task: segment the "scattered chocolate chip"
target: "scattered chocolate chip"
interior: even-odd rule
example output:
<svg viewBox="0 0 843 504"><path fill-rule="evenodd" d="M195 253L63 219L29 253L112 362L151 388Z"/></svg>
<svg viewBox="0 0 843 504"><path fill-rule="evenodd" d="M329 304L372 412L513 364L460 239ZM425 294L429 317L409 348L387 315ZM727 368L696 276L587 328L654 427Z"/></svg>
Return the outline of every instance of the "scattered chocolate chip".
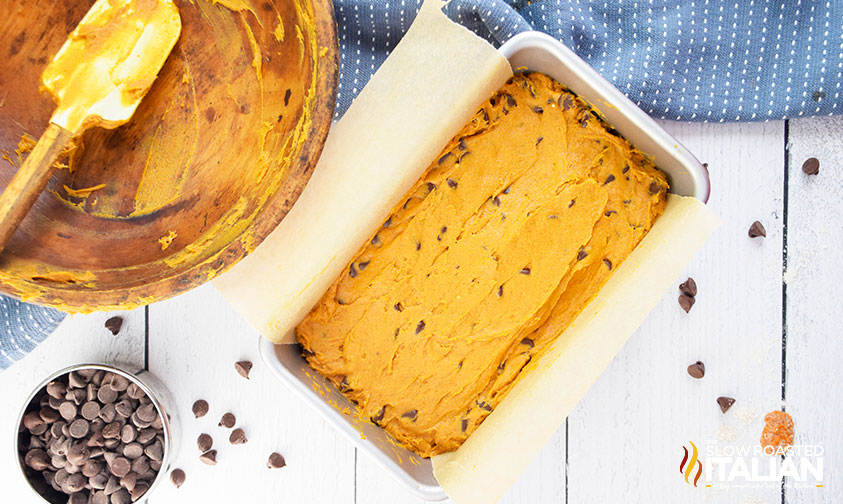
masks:
<svg viewBox="0 0 843 504"><path fill-rule="evenodd" d="M283 468L286 464L284 457L280 453L274 452L268 457L267 468L274 469Z"/></svg>
<svg viewBox="0 0 843 504"><path fill-rule="evenodd" d="M415 330L415 333L418 334L425 329L425 324L424 320L420 320L422 321L419 321Z"/></svg>
<svg viewBox="0 0 843 504"><path fill-rule="evenodd" d="M203 433L198 436L197 442L197 446L200 452L204 453L208 451L212 448L213 444L213 438L209 434Z"/></svg>
<svg viewBox="0 0 843 504"><path fill-rule="evenodd" d="M578 252L577 257L578 262L588 256L588 251L587 253L585 249L580 249Z"/></svg>
<svg viewBox="0 0 843 504"><path fill-rule="evenodd" d="M689 277L686 281L680 284L679 289L682 293L689 295L687 296L695 297L697 293L697 286L694 279Z"/></svg>
<svg viewBox="0 0 843 504"><path fill-rule="evenodd" d="M541 136L537 138L536 142L536 146L537 146L542 142L543 138L542 136Z"/></svg>
<svg viewBox="0 0 843 504"><path fill-rule="evenodd" d="M376 424L383 420L385 413L385 407L387 406L382 406L382 407L375 416L371 417L371 420Z"/></svg>
<svg viewBox="0 0 843 504"><path fill-rule="evenodd" d="M235 363L235 368L238 374L244 378L249 379L249 373L253 366L252 362L248 361L240 361Z"/></svg>
<svg viewBox="0 0 843 504"><path fill-rule="evenodd" d="M618 213L614 210L610 210L606 212L605 211L604 216L609 217L614 214L616 214Z"/></svg>
<svg viewBox="0 0 843 504"><path fill-rule="evenodd" d="M758 221L752 223L749 229L748 234L750 238L762 237L766 237L766 231L763 225Z"/></svg>
<svg viewBox="0 0 843 504"><path fill-rule="evenodd" d="M535 347L534 346L534 342L532 339L528 338L523 338L521 342L521 344L526 345L531 348Z"/></svg>
<svg viewBox="0 0 843 504"><path fill-rule="evenodd" d="M291 89L287 89L285 92L284 100L284 104L286 107L289 103L289 100L291 96Z"/></svg>
<svg viewBox="0 0 843 504"><path fill-rule="evenodd" d="M457 188L458 187L458 183L454 180L450 178L449 178L446 180L449 187L453 189Z"/></svg>
<svg viewBox="0 0 843 504"><path fill-rule="evenodd" d="M716 400L721 410L724 414L728 411L735 402L735 399L730 397L720 396Z"/></svg>
<svg viewBox="0 0 843 504"><path fill-rule="evenodd" d="M611 271L613 266L611 261L608 259L603 259L603 263L607 266L610 271Z"/></svg>
<svg viewBox="0 0 843 504"><path fill-rule="evenodd" d="M615 180L615 176L613 174L609 174L605 181L604 181L603 185L606 185L614 181Z"/></svg>
<svg viewBox="0 0 843 504"><path fill-rule="evenodd" d="M226 428L232 428L236 423L236 418L233 413L227 412L222 416L218 426Z"/></svg>
<svg viewBox="0 0 843 504"><path fill-rule="evenodd" d="M802 171L807 175L817 175L819 172L819 166L820 164L818 158L811 157L804 162L802 166Z"/></svg>
<svg viewBox="0 0 843 504"><path fill-rule="evenodd" d="M502 285L498 287L497 293L498 297L502 297L503 293L503 285Z"/></svg>
<svg viewBox="0 0 843 504"><path fill-rule="evenodd" d="M466 432L468 425L469 422L468 419L462 419L461 424L461 432Z"/></svg>
<svg viewBox="0 0 843 504"><path fill-rule="evenodd" d="M121 329L123 322L123 318L119 316L113 316L106 321L104 325L113 335L117 335Z"/></svg>
<svg viewBox="0 0 843 504"><path fill-rule="evenodd" d="M705 373L705 365L700 361L698 361L688 366L687 371L690 376L696 379L700 379L704 377Z"/></svg>
<svg viewBox="0 0 843 504"><path fill-rule="evenodd" d="M411 410L406 412L401 415L403 418L407 418L415 422L417 419L418 410Z"/></svg>
<svg viewBox="0 0 843 504"><path fill-rule="evenodd" d="M678 302L682 309L687 313L691 310L692 307L695 303L695 298L684 293L678 297Z"/></svg>
<svg viewBox="0 0 843 504"><path fill-rule="evenodd" d="M381 240L378 235L376 235L371 239L370 243L374 246L379 247L381 244Z"/></svg>
<svg viewBox="0 0 843 504"><path fill-rule="evenodd" d="M449 157L454 155L450 152L448 152L441 156L438 160L438 164L440 165Z"/></svg>
<svg viewBox="0 0 843 504"><path fill-rule="evenodd" d="M233 430L229 436L229 440L232 445L237 445L244 444L248 441L242 428L238 428Z"/></svg>
<svg viewBox="0 0 843 504"><path fill-rule="evenodd" d="M199 459L204 463L211 466L216 465L217 461L216 462L217 450L210 450L200 455Z"/></svg>
<svg viewBox="0 0 843 504"><path fill-rule="evenodd" d="M507 103L507 107L508 105L511 109L517 106L517 102L513 96L507 93L506 92L505 96Z"/></svg>
<svg viewBox="0 0 843 504"><path fill-rule="evenodd" d="M531 274L531 268L527 267L523 267L519 272L520 274L529 275Z"/></svg>
<svg viewBox="0 0 843 504"><path fill-rule="evenodd" d="M184 484L186 477L185 473L182 469L178 468L171 471L170 477L170 481L176 488L180 488Z"/></svg>
<svg viewBox="0 0 843 504"><path fill-rule="evenodd" d="M497 196L495 196L492 200L493 205L498 207L501 205L501 201L499 197Z"/></svg>
<svg viewBox="0 0 843 504"><path fill-rule="evenodd" d="M543 112L543 108L539 106L534 106L532 110L536 113L538 114L542 114Z"/></svg>
<svg viewBox="0 0 843 504"><path fill-rule="evenodd" d="M358 263L358 267L360 271L362 271L366 269L370 263L370 261L366 261Z"/></svg>
<svg viewBox="0 0 843 504"><path fill-rule="evenodd" d="M357 271L353 263L349 266L349 275L351 278L355 278L357 275Z"/></svg>
<svg viewBox="0 0 843 504"><path fill-rule="evenodd" d="M464 138L461 138L458 143L458 146L459 150L466 150L467 148Z"/></svg>
<svg viewBox="0 0 843 504"><path fill-rule="evenodd" d="M208 413L209 409L209 404L204 400L199 399L195 402L192 407L192 411L196 419L204 416Z"/></svg>

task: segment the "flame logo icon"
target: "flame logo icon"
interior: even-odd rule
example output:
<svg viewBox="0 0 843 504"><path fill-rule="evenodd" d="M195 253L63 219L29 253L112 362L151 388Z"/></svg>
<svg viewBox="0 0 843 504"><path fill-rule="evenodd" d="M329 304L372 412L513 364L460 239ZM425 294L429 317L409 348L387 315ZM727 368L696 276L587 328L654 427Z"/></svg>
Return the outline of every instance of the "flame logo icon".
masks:
<svg viewBox="0 0 843 504"><path fill-rule="evenodd" d="M691 484L690 477L696 465L697 470L693 482L693 486L696 487L702 473L702 467L701 463L698 459L698 450L695 444L689 441L689 442L692 447L692 451L690 454L690 461L689 458L689 450L683 445L684 456L680 464L680 474L684 474L684 479L686 483Z"/></svg>

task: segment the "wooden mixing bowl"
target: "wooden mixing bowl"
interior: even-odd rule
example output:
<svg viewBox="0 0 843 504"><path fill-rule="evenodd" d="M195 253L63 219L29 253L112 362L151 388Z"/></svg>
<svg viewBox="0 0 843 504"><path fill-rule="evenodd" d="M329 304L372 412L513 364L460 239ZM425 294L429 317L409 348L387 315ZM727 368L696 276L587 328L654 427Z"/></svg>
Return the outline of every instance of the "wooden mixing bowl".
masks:
<svg viewBox="0 0 843 504"><path fill-rule="evenodd" d="M317 161L332 120L336 94L338 48L331 0L177 0L183 24L181 37L146 98L128 124L114 130L95 128L81 137L22 224L0 257L0 293L72 312L130 308L166 298L206 282L250 253L282 220L303 190ZM94 0L0 0L4 6L0 29L0 186L5 187L47 124L54 106L52 98L38 90L42 70L89 8Z"/></svg>

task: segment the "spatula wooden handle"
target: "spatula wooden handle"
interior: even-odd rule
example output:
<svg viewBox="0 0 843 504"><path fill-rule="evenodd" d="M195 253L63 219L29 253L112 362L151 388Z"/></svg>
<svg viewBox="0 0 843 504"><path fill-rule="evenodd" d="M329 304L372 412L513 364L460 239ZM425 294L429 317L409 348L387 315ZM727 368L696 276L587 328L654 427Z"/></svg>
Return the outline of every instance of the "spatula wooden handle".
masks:
<svg viewBox="0 0 843 504"><path fill-rule="evenodd" d="M0 197L0 253L4 248L47 184L53 172L53 164L72 137L72 133L66 129L51 123L42 135L33 149Z"/></svg>

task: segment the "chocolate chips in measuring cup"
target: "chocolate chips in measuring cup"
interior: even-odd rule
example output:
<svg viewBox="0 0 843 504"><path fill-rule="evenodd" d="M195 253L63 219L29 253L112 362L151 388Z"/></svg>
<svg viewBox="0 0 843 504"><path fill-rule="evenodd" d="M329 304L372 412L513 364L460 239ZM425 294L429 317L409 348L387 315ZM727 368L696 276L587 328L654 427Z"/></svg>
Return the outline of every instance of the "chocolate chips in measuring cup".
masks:
<svg viewBox="0 0 843 504"><path fill-rule="evenodd" d="M135 383L120 374L92 368L76 370L49 383L32 400L20 426L19 453L35 488L50 488L69 497L54 502L135 502L143 497L161 469L164 452L164 436L162 420L150 397Z"/></svg>

